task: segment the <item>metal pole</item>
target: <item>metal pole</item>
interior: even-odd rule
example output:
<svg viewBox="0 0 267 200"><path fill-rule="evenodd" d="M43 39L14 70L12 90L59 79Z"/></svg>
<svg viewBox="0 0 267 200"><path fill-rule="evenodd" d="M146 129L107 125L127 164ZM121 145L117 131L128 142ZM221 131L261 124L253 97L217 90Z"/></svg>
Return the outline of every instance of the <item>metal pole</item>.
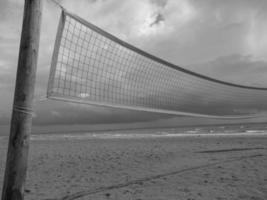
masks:
<svg viewBox="0 0 267 200"><path fill-rule="evenodd" d="M24 185L26 177L27 166L29 145L29 139L31 131L32 121L32 110L37 62L39 45L41 18L42 0L25 0L23 21L20 45L16 82L12 115L10 132L8 148L6 165L4 181L2 193L2 200L24 200Z"/></svg>

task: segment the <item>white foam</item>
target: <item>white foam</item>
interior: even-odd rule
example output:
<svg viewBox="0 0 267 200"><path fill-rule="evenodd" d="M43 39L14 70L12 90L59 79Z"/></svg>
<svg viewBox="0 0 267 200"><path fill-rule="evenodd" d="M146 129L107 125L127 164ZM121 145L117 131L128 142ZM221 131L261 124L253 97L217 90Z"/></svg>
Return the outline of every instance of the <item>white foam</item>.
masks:
<svg viewBox="0 0 267 200"><path fill-rule="evenodd" d="M263 133L267 131L263 130L247 130L244 132L251 133Z"/></svg>

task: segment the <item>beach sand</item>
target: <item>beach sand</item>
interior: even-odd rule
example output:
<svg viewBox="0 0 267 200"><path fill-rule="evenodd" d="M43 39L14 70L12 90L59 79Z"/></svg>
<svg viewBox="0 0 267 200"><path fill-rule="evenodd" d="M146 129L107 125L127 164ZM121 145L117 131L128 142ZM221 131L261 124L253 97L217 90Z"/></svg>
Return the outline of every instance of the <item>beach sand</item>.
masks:
<svg viewBox="0 0 267 200"><path fill-rule="evenodd" d="M76 140L64 139L52 141L41 140L31 141L29 163L25 195L25 200L52 199L127 200L227 200L267 200L267 136L195 136L193 137L180 137L124 139L92 139ZM2 139L0 143L0 169L1 189L2 184L7 141Z"/></svg>

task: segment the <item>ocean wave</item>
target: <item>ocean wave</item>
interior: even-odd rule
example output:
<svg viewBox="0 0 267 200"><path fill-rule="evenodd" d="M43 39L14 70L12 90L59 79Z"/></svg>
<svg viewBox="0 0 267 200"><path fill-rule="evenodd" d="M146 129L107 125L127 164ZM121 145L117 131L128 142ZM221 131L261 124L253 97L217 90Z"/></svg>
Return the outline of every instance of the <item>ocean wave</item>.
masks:
<svg viewBox="0 0 267 200"><path fill-rule="evenodd" d="M145 133L99 133L67 134L55 134L37 135L33 135L31 136L31 140L35 141L50 140L74 140L95 139L125 139L152 138L157 138L178 137L205 137L216 136L214 137L223 136L256 136L267 135L267 131L257 130L248 130L250 131L230 133L229 132L217 133L212 132L204 133L189 132L182 133L178 133L158 132L154 134L152 133L143 134Z"/></svg>

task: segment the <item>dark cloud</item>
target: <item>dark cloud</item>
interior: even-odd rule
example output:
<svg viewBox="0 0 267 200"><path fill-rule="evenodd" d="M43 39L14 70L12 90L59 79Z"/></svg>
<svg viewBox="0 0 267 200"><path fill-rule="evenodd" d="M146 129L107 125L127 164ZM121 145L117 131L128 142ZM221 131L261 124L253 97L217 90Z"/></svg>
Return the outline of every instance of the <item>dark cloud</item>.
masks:
<svg viewBox="0 0 267 200"><path fill-rule="evenodd" d="M160 7L163 8L167 5L168 1L169 0L151 0L151 3L154 4L155 4Z"/></svg>
<svg viewBox="0 0 267 200"><path fill-rule="evenodd" d="M155 25L157 25L165 20L163 15L159 13L158 13L155 18L155 19L150 25L151 27Z"/></svg>

